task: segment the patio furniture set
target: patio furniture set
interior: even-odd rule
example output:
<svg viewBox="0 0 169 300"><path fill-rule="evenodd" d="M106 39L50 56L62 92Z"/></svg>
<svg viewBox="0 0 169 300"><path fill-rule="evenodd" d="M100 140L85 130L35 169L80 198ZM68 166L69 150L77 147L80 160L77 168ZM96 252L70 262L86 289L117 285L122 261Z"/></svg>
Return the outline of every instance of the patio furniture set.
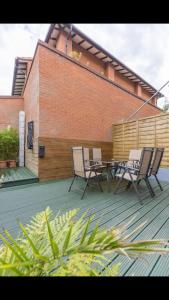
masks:
<svg viewBox="0 0 169 300"><path fill-rule="evenodd" d="M129 156L129 160L116 160L112 159L108 161L102 160L102 155L101 148L93 148L93 158L91 161L89 158L89 148L80 147L73 147L72 150L73 162L74 176L68 191L70 192L75 179L79 177L84 179L86 183L84 187L81 198L82 200L84 196L87 188L90 184L97 184L101 192L103 192L101 182L103 179L103 174L107 175L106 176L108 188L108 192L110 192L113 179L117 180L117 184L115 185L114 194L116 194L122 181L128 181L126 189L129 189L132 185L136 193L141 204L142 204L142 200L140 194L138 190L138 186L143 179L146 184L147 188L152 198L155 194L153 189L149 180L150 176L154 176L162 192L163 189L161 185L157 176L162 158L164 153L164 148L145 147L140 150L130 150Z"/></svg>

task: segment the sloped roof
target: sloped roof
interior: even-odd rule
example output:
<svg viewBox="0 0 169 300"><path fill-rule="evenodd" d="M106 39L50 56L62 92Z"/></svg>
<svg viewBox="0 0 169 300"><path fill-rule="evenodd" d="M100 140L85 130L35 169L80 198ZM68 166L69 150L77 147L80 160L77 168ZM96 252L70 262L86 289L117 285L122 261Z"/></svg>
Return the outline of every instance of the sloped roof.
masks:
<svg viewBox="0 0 169 300"><path fill-rule="evenodd" d="M28 61L32 61L32 58L28 57L16 57L15 60L14 72L13 76L12 93L13 96L21 96L22 94L23 89L25 82L27 74L27 71Z"/></svg>
<svg viewBox="0 0 169 300"><path fill-rule="evenodd" d="M51 39L54 43L56 41L60 31L61 30L65 31L69 36L71 35L73 41L79 45L87 51L92 54L103 62L107 62L111 63L114 69L135 83L139 83L142 87L144 89L153 95L158 90L153 87L153 86L143 79L143 78L133 71L118 59L100 46L73 25L71 24L51 24L51 25L46 36L45 41L47 44ZM162 93L158 93L157 97L161 97L165 96Z"/></svg>

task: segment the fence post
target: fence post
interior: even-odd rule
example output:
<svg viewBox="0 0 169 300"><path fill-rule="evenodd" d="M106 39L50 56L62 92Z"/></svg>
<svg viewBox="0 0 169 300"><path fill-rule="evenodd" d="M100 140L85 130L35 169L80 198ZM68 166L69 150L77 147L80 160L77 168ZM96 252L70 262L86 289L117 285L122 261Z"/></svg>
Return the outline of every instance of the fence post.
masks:
<svg viewBox="0 0 169 300"><path fill-rule="evenodd" d="M157 144L156 140L157 142L156 135L156 121L157 117L155 117L155 134L154 132L155 136L154 140L155 138L154 143L155 148L157 145L155 144Z"/></svg>
<svg viewBox="0 0 169 300"><path fill-rule="evenodd" d="M124 157L124 122L123 125L123 135L122 139L123 143L123 159Z"/></svg>
<svg viewBox="0 0 169 300"><path fill-rule="evenodd" d="M136 123L136 145L138 146L136 146L138 150L139 146L139 120L137 120Z"/></svg>

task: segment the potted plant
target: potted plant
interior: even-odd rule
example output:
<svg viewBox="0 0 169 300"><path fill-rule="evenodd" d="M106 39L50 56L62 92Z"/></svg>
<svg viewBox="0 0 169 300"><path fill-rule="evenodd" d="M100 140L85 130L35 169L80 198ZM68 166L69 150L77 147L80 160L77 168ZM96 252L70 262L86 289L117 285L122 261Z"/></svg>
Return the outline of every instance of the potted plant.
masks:
<svg viewBox="0 0 169 300"><path fill-rule="evenodd" d="M3 133L1 131L0 136L0 169L3 169L7 167L7 162L5 158L5 149L3 137Z"/></svg>
<svg viewBox="0 0 169 300"><path fill-rule="evenodd" d="M8 168L7 167L7 161L5 161L2 157L1 155L0 157L0 169Z"/></svg>
<svg viewBox="0 0 169 300"><path fill-rule="evenodd" d="M17 130L13 128L6 128L8 129L4 129L0 134L0 168L11 167L16 167L16 162L18 155L19 139Z"/></svg>
<svg viewBox="0 0 169 300"><path fill-rule="evenodd" d="M6 152L7 156L6 158L8 162L8 167L13 168L17 167L16 166L16 163L18 155L19 142L19 138L17 130L13 128L11 128L7 130L7 139Z"/></svg>

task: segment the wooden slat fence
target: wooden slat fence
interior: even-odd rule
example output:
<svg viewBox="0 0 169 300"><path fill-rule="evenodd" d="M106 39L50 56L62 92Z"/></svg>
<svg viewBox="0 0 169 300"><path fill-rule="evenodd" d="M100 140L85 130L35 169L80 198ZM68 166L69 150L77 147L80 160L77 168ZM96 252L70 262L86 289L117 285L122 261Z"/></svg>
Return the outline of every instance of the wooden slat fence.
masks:
<svg viewBox="0 0 169 300"><path fill-rule="evenodd" d="M113 124L113 157L116 159L128 159L129 155L129 151L132 149L140 149L146 146L161 147L165 148L164 156L161 165L163 167L169 167L169 113L162 114L146 118L142 118L135 121L126 122L117 124Z"/></svg>

